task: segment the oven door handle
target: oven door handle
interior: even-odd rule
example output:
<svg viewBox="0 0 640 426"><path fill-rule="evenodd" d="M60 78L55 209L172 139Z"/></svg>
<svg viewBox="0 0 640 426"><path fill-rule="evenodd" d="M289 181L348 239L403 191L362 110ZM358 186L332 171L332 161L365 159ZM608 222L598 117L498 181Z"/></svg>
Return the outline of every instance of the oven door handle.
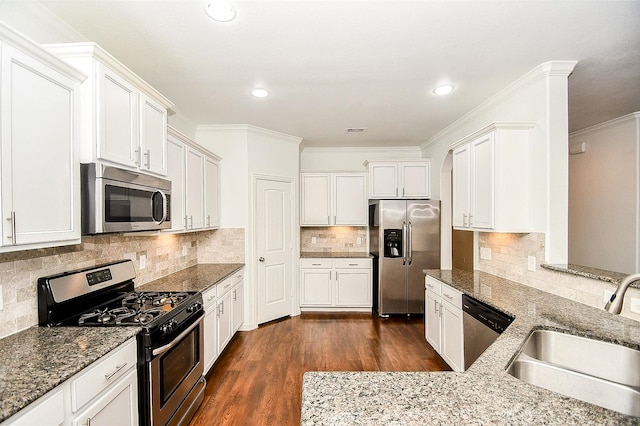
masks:
<svg viewBox="0 0 640 426"><path fill-rule="evenodd" d="M175 346L188 334L199 325L202 323L202 317L200 319L190 326L185 330L170 343L155 349L153 349L152 354L154 356L160 355L170 350Z"/></svg>

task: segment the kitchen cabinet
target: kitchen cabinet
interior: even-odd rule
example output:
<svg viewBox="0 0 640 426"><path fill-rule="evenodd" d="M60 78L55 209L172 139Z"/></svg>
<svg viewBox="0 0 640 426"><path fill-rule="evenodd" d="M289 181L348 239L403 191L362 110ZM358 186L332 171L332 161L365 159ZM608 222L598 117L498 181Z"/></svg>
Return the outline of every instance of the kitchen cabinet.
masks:
<svg viewBox="0 0 640 426"><path fill-rule="evenodd" d="M168 154L167 171L167 177L172 183L171 205L172 231L193 231L220 227L220 157L202 148L186 136L168 125L167 150Z"/></svg>
<svg viewBox="0 0 640 426"><path fill-rule="evenodd" d="M127 425L134 426L139 424L138 406L137 346L135 337L127 341L48 393L5 421L1 425L58 425L63 424L78 425Z"/></svg>
<svg viewBox="0 0 640 426"><path fill-rule="evenodd" d="M0 252L80 243L80 195L78 145L80 139L79 125L80 84L84 77L81 73L30 42L22 38L0 24L0 206L2 217L0 224Z"/></svg>
<svg viewBox="0 0 640 426"><path fill-rule="evenodd" d="M419 198L423 199L431 197L430 176L430 161L423 159L419 160L389 161L373 161L365 163L369 171L369 193L368 198L372 199L415 198Z"/></svg>
<svg viewBox="0 0 640 426"><path fill-rule="evenodd" d="M242 325L244 321L244 283L243 279L236 284L232 290L232 300L233 324L232 329L233 333L237 332Z"/></svg>
<svg viewBox="0 0 640 426"><path fill-rule="evenodd" d="M235 305L233 300L234 294L233 289L243 284L244 271L242 269L220 283L216 285L217 295L217 329L218 333L217 338L217 345L218 353L222 352L233 336L235 332L234 327L234 306L240 307L240 305ZM236 299L238 294L236 291Z"/></svg>
<svg viewBox="0 0 640 426"><path fill-rule="evenodd" d="M204 340L203 344L204 368L204 374L206 375L217 359L218 355L217 344L217 295L215 286L208 289L202 293L204 305L205 313L203 330Z"/></svg>
<svg viewBox="0 0 640 426"><path fill-rule="evenodd" d="M95 43L85 42L46 45L45 48L89 76L81 86L83 105L81 125L83 138L81 163L100 161L127 169L136 170L163 176L167 176L167 110L173 106L169 100Z"/></svg>
<svg viewBox="0 0 640 426"><path fill-rule="evenodd" d="M368 202L367 197L366 174L349 172L339 173L317 173L302 173L300 178L301 192L301 226L367 226L367 221Z"/></svg>
<svg viewBox="0 0 640 426"><path fill-rule="evenodd" d="M454 145L453 156L453 227L460 230L474 230L500 232L528 232L532 230L530 217L531 193L530 170L531 166L530 139L530 131L532 127L531 123L496 123Z"/></svg>
<svg viewBox="0 0 640 426"><path fill-rule="evenodd" d="M462 302L462 293L439 281L427 276L425 280L425 337L427 341L442 357L454 371L464 371L464 360Z"/></svg>
<svg viewBox="0 0 640 426"><path fill-rule="evenodd" d="M300 305L303 310L356 311L370 310L372 306L372 260L367 258L331 259L300 259Z"/></svg>

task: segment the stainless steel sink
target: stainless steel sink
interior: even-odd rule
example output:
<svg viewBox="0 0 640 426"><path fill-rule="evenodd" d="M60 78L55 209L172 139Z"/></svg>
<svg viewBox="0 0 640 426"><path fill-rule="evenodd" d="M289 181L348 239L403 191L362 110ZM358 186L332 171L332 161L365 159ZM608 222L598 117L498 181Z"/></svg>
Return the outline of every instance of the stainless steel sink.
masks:
<svg viewBox="0 0 640 426"><path fill-rule="evenodd" d="M534 330L529 335L520 349L507 367L507 372L513 376L531 384L571 397L628 415L640 417L640 351L620 345L550 330Z"/></svg>

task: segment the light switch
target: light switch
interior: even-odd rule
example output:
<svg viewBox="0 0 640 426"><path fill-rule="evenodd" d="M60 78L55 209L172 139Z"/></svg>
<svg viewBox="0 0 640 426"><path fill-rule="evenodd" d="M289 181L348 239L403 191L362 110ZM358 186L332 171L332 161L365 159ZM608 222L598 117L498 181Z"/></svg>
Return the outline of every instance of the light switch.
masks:
<svg viewBox="0 0 640 426"><path fill-rule="evenodd" d="M491 248L485 247L481 247L480 250L480 258L483 260L491 260L491 254L492 256Z"/></svg>
<svg viewBox="0 0 640 426"><path fill-rule="evenodd" d="M316 244L317 240L318 239L314 236L312 237L311 238L311 242L312 244Z"/></svg>
<svg viewBox="0 0 640 426"><path fill-rule="evenodd" d="M528 256L528 270L532 272L535 272L536 270L536 257L534 256Z"/></svg>
<svg viewBox="0 0 640 426"><path fill-rule="evenodd" d="M146 268L146 255L140 255L139 262L139 266L141 270Z"/></svg>

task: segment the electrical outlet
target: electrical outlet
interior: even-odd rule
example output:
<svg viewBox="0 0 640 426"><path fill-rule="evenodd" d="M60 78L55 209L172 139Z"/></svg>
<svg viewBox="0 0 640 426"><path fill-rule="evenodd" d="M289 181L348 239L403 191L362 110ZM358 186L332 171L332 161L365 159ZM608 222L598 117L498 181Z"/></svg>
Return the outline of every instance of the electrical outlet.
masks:
<svg viewBox="0 0 640 426"><path fill-rule="evenodd" d="M183 244L182 249L182 256L187 256L188 252L188 249L187 244Z"/></svg>
<svg viewBox="0 0 640 426"><path fill-rule="evenodd" d="M357 245L362 245L362 238L357 238Z"/></svg>
<svg viewBox="0 0 640 426"><path fill-rule="evenodd" d="M480 250L480 258L483 260L491 260L491 257L492 253L490 248L485 247L481 247Z"/></svg>
<svg viewBox="0 0 640 426"><path fill-rule="evenodd" d="M633 298L633 296L630 300L630 303L629 308L631 312L640 314L640 299L638 298Z"/></svg>
<svg viewBox="0 0 640 426"><path fill-rule="evenodd" d="M314 235L312 238L311 236L311 242L312 244L316 244L317 243L317 239Z"/></svg>
<svg viewBox="0 0 640 426"><path fill-rule="evenodd" d="M534 256L528 256L528 265L527 267L529 271L534 272L536 271L536 257Z"/></svg>
<svg viewBox="0 0 640 426"><path fill-rule="evenodd" d="M140 255L139 260L139 267L141 270L146 268L146 255Z"/></svg>
<svg viewBox="0 0 640 426"><path fill-rule="evenodd" d="M610 300L611 296L614 292L613 290L605 289L603 291L603 302L606 303Z"/></svg>

